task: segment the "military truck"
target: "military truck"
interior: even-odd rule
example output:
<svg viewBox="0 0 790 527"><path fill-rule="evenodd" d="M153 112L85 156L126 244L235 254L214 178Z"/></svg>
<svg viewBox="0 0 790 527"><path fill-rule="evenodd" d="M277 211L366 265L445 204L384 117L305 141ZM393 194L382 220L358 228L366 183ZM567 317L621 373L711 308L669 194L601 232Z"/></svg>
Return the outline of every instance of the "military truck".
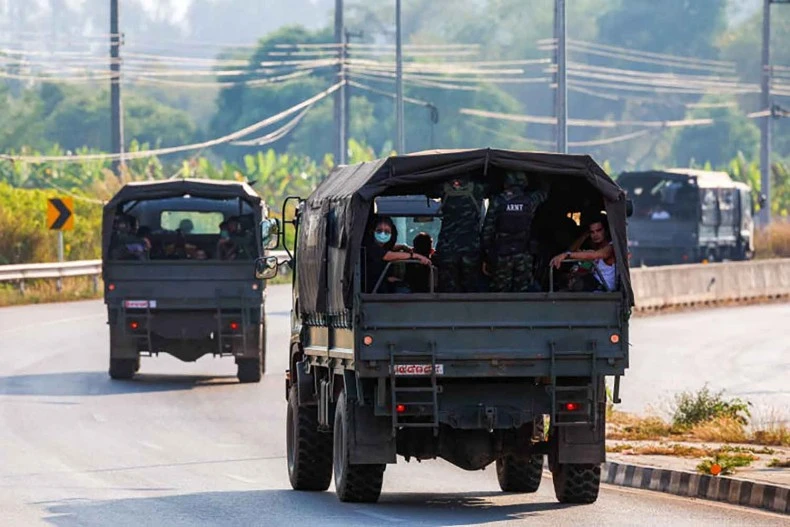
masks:
<svg viewBox="0 0 790 527"><path fill-rule="evenodd" d="M109 374L114 379L131 379L140 368L140 357L167 353L183 361L194 361L205 355L235 358L240 383L259 382L265 369L264 281L251 279L249 269L252 261L265 255L265 250L278 244L278 222L268 217L268 211L256 192L246 183L183 179L153 182L128 183L104 206L102 236L104 296L110 332ZM273 265L259 271L263 279L277 273L276 258ZM232 234L221 229L228 222L237 230Z"/></svg>
<svg viewBox="0 0 790 527"><path fill-rule="evenodd" d="M408 460L442 458L465 470L480 470L494 462L502 491L537 492L546 455L559 502L590 503L597 499L602 463L605 459L604 433L606 409L605 377L614 376L613 398L618 401L620 377L628 366L628 323L633 301L626 256L626 199L624 193L590 157L484 150L421 153L336 168L307 199L284 205L283 229L296 226L295 249L288 248L294 273L290 365L286 374L287 420L287 468L293 489L319 491L328 489L333 475L338 498L348 502L373 502L379 499L386 465L395 463L398 455ZM553 207L565 221L591 210L606 213L617 260L618 289L611 292L569 292L556 290L551 276L541 283L542 291L531 293L441 293L432 286L428 293L380 294L381 277L364 281L362 261L372 216L385 213L408 227L400 232L439 231L442 210L424 189L455 177L468 176L500 188L506 171L522 171L537 185L549 184L549 199L544 206ZM431 267L433 285L442 269ZM398 242L412 243L402 235ZM418 265L412 259L402 265ZM377 284L368 290L364 282ZM415 201L425 204L417 211Z"/></svg>
<svg viewBox="0 0 790 527"><path fill-rule="evenodd" d="M754 203L751 188L744 183L734 182L727 173L685 169L672 169L663 171L629 172L620 175L617 181L634 203L635 213L629 222L629 242L633 265L659 265L693 263L728 260L748 260L754 256Z"/></svg>

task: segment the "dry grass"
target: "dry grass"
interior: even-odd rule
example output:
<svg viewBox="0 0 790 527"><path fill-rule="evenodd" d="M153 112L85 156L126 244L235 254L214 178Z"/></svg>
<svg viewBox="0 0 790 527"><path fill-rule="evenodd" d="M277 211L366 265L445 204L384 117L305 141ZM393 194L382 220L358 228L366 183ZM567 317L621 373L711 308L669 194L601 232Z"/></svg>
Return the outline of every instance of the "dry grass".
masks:
<svg viewBox="0 0 790 527"><path fill-rule="evenodd" d="M772 468L790 468L790 458L788 458L783 460L777 459L779 458L774 458L769 462L768 466Z"/></svg>
<svg viewBox="0 0 790 527"><path fill-rule="evenodd" d="M756 429L752 434L751 442L762 445L781 446L790 446L790 428L786 425L777 423L775 425L760 429Z"/></svg>
<svg viewBox="0 0 790 527"><path fill-rule="evenodd" d="M618 440L646 440L669 437L672 433L672 427L659 417L651 416L642 418L627 413L616 411L611 411L608 416L609 428L606 438Z"/></svg>
<svg viewBox="0 0 790 527"><path fill-rule="evenodd" d="M100 281L98 292L94 292L94 283L92 277L72 277L63 279L63 290L58 292L56 286L56 280L34 280L26 282L25 293L21 293L17 284L5 283L0 283L0 307L15 305L32 304L70 301L100 298L102 289Z"/></svg>
<svg viewBox="0 0 790 527"><path fill-rule="evenodd" d="M719 417L712 420L697 424L688 431L688 435L692 440L718 442L723 443L743 443L748 442L749 437L742 422L730 417Z"/></svg>
<svg viewBox="0 0 790 527"><path fill-rule="evenodd" d="M757 257L761 259L770 258L786 258L790 257L790 223L777 221L767 229L760 229L755 232L755 249Z"/></svg>

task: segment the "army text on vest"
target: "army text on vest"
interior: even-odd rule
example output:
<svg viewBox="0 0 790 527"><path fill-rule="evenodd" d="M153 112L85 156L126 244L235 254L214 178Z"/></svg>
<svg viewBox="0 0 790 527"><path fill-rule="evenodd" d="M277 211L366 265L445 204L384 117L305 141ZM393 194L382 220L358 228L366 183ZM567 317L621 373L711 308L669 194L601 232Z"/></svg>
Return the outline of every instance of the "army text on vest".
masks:
<svg viewBox="0 0 790 527"><path fill-rule="evenodd" d="M537 204L530 196L524 193L504 193L505 201L501 204L496 223L496 252L498 256L508 256L527 252L531 226Z"/></svg>

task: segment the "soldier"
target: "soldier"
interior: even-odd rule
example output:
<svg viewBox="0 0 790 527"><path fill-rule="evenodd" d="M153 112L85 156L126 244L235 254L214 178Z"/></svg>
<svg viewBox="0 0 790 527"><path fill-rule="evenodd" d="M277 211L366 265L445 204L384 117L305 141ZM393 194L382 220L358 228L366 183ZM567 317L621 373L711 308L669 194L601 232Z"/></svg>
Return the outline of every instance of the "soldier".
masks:
<svg viewBox="0 0 790 527"><path fill-rule="evenodd" d="M453 179L444 183L441 190L442 202L441 208L442 216L442 224L437 243L435 260L438 268L439 292L472 292L478 290L480 267L480 242L479 231L485 186L467 177Z"/></svg>
<svg viewBox="0 0 790 527"><path fill-rule="evenodd" d="M491 290L495 292L527 292L533 281L533 258L529 250L531 224L536 210L548 197L547 187L540 190L527 192L528 177L522 172L507 172L504 179L504 190L501 194L492 198L484 223L482 233L482 244L485 257L483 272L491 277Z"/></svg>

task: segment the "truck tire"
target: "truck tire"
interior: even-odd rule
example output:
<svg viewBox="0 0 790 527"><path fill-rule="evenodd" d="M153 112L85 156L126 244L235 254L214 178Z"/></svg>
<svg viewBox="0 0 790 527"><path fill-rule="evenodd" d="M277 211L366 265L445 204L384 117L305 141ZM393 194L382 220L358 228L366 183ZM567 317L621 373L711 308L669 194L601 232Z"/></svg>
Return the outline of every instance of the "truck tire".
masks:
<svg viewBox="0 0 790 527"><path fill-rule="evenodd" d="M553 467L552 474L556 498L560 503L579 504L590 504L595 502L598 496L601 476L601 465L577 464L558 464Z"/></svg>
<svg viewBox="0 0 790 527"><path fill-rule="evenodd" d="M543 463L543 455L535 455L524 457L518 457L507 455L497 459L496 464L497 477L501 490L505 492L524 493L533 493L538 491L542 479Z"/></svg>
<svg viewBox="0 0 790 527"><path fill-rule="evenodd" d="M262 366L259 358L253 359L239 359L237 368L237 377L240 383L259 383L262 377Z"/></svg>
<svg viewBox="0 0 790 527"><path fill-rule="evenodd" d="M110 377L115 380L128 380L133 378L135 374L139 369L139 358L135 359L114 359L110 359L109 373Z"/></svg>
<svg viewBox="0 0 790 527"><path fill-rule="evenodd" d="M317 407L300 407L298 401L297 386L292 386L289 391L287 413L287 458L289 478L293 489L307 491L324 491L328 489L332 478L332 435L318 431Z"/></svg>
<svg viewBox="0 0 790 527"><path fill-rule="evenodd" d="M333 457L334 465L334 479L337 496L341 502L373 503L379 499L381 492L386 464L350 464L349 445L351 436L348 404L343 390L340 395L336 407L334 430Z"/></svg>

